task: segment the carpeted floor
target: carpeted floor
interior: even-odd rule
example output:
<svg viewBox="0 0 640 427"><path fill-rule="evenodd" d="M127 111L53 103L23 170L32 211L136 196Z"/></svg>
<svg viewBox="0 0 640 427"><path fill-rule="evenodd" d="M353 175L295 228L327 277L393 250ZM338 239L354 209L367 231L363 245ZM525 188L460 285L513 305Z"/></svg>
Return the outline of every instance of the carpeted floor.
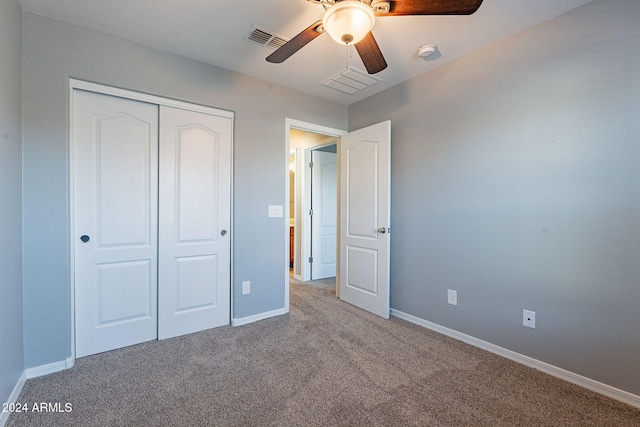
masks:
<svg viewBox="0 0 640 427"><path fill-rule="evenodd" d="M640 426L640 410L396 318L384 320L335 299L332 281L303 283L292 280L289 314L239 327L224 327L163 341L155 341L79 359L72 369L27 381L18 400L29 407L42 401L56 412L13 413L7 426L404 426Z"/></svg>

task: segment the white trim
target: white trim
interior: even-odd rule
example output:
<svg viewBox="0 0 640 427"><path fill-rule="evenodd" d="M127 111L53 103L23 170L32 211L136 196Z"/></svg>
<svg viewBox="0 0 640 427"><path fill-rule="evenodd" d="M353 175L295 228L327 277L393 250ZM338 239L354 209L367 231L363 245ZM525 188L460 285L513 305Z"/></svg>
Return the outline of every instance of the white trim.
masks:
<svg viewBox="0 0 640 427"><path fill-rule="evenodd" d="M289 166L290 146L290 130L293 128L305 131L326 135L329 137L339 138L348 132L345 130L328 127L298 120L295 119L285 118L285 165ZM289 310L290 299L289 278L289 233L289 218L290 214L289 209L290 202L289 185L289 175L287 171L285 174L285 184L284 188L285 196L285 218L286 220L284 229L285 239L285 295L284 306L287 313ZM300 153L296 153L296 174L301 170L302 164L298 162ZM296 278L300 280L304 280L305 272L303 268ZM339 148L339 139L336 142ZM339 236L337 236L338 240L337 244L339 245ZM295 234L300 233L296 229ZM284 170L288 171L288 167Z"/></svg>
<svg viewBox="0 0 640 427"><path fill-rule="evenodd" d="M628 392L566 370L536 359L529 357L465 334L428 321L392 308L390 314L394 316L450 337L524 365L577 385L600 394L622 402L640 409L640 396Z"/></svg>
<svg viewBox="0 0 640 427"><path fill-rule="evenodd" d="M75 357L70 357L64 360L30 368L23 371L6 403L17 403L20 394L25 384L26 380L46 375L64 370L73 367L75 361ZM0 412L0 427L4 427L9 418L10 414L9 412Z"/></svg>
<svg viewBox="0 0 640 427"><path fill-rule="evenodd" d="M71 356L67 358L65 362L65 369L69 369L74 367L76 361L75 356Z"/></svg>
<svg viewBox="0 0 640 427"><path fill-rule="evenodd" d="M69 237L70 287L70 357L75 364L76 353L75 326L76 322L75 315L75 256L75 219L74 190L75 174L73 165L75 164L74 157L74 143L75 139L74 130L75 127L74 116L75 107L74 102L74 79L69 79L69 90L68 94L69 98L68 122L69 126L68 130L69 164L68 168L69 174L69 220L68 227Z"/></svg>
<svg viewBox="0 0 640 427"><path fill-rule="evenodd" d="M9 397L5 403L17 403L19 396L28 377L27 376L26 371L23 371L12 391ZM10 412L0 412L0 427L4 427L9 418L11 414Z"/></svg>
<svg viewBox="0 0 640 427"><path fill-rule="evenodd" d="M71 92L75 89L88 91L124 98L165 106L173 107L185 110L195 111L234 119L235 113L231 111L190 102L176 100L144 93L124 89L85 81L72 78L69 78L69 85Z"/></svg>
<svg viewBox="0 0 640 427"><path fill-rule="evenodd" d="M234 155L235 151L235 137L236 125L235 114L231 117L232 121L231 137L230 158L230 219L230 228L229 232L230 238L230 287L229 301L228 301L230 309L229 312L229 325L234 316L234 285L234 241L235 229L234 216L235 194L234 184L235 168L235 159Z"/></svg>
<svg viewBox="0 0 640 427"><path fill-rule="evenodd" d="M288 132L290 128L294 128L315 133L323 134L328 136L339 137L348 131L336 128L328 127L311 123L293 119L285 118L286 131Z"/></svg>
<svg viewBox="0 0 640 427"><path fill-rule="evenodd" d="M64 360L47 364L29 368L25 370L27 379L35 378L39 377L64 370L69 368L68 359Z"/></svg>
<svg viewBox="0 0 640 427"><path fill-rule="evenodd" d="M261 313L251 316L241 318L231 319L231 325L235 327L244 325L252 323L269 318L278 316L289 313L288 305L286 308L279 309L268 312Z"/></svg>

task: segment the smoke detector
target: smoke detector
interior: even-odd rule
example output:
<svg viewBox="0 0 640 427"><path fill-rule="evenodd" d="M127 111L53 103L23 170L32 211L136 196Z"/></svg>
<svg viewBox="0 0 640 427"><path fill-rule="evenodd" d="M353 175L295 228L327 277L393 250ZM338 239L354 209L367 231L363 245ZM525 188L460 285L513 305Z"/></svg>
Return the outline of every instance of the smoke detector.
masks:
<svg viewBox="0 0 640 427"><path fill-rule="evenodd" d="M437 46L432 44L428 44L428 45L421 46L417 51L419 57L425 60L430 57L437 53Z"/></svg>

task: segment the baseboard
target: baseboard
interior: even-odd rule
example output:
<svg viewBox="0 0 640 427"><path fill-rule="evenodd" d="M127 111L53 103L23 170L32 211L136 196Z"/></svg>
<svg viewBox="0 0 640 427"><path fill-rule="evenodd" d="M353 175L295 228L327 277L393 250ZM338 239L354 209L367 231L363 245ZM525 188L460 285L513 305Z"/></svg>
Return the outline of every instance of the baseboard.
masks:
<svg viewBox="0 0 640 427"><path fill-rule="evenodd" d="M26 375L27 379L34 378L53 373L61 371L73 366L72 361L70 364L70 359L60 361L47 364L26 369Z"/></svg>
<svg viewBox="0 0 640 427"><path fill-rule="evenodd" d="M6 403L17 403L18 399L24 385L27 379L27 375L25 371L23 371L15 386ZM8 420L11 412L0 412L0 427L4 427Z"/></svg>
<svg viewBox="0 0 640 427"><path fill-rule="evenodd" d="M235 326L239 326L251 323L265 319L285 314L289 312L288 308L284 308L276 310L262 313L256 315L239 318L231 319L231 325L235 327Z"/></svg>
<svg viewBox="0 0 640 427"><path fill-rule="evenodd" d="M390 314L394 316L450 337L530 367L603 395L635 407L640 408L640 396L627 392L597 381L541 361L501 347L479 339L428 321L392 308Z"/></svg>

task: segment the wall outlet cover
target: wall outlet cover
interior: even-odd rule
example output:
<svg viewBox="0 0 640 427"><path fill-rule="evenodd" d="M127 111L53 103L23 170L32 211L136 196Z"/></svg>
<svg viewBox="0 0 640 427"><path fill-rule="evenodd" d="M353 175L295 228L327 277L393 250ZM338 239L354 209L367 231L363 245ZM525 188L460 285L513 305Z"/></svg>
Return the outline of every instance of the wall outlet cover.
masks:
<svg viewBox="0 0 640 427"><path fill-rule="evenodd" d="M282 205L269 205L268 210L268 216L271 217L283 217L284 213L284 210Z"/></svg>
<svg viewBox="0 0 640 427"><path fill-rule="evenodd" d="M523 312L523 326L535 329L536 327L536 313L533 311L524 309Z"/></svg>
<svg viewBox="0 0 640 427"><path fill-rule="evenodd" d="M243 295L250 294L251 281L243 281L242 284L242 293Z"/></svg>

